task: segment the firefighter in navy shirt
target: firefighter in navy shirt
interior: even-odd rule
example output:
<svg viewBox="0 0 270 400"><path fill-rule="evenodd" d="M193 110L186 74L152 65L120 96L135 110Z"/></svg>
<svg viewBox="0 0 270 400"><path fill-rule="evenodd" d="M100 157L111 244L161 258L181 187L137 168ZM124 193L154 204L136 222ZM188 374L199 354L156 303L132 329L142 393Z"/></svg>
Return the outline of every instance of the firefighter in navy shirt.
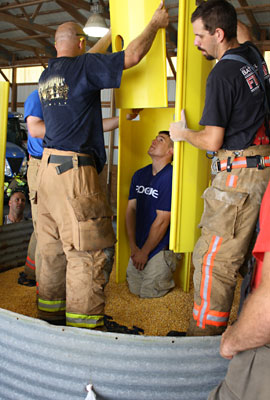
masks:
<svg viewBox="0 0 270 400"><path fill-rule="evenodd" d="M90 329L102 328L104 324L104 313L105 299L104 288L106 281L104 270L108 259L114 248L115 238L111 220L112 212L101 189L98 174L102 170L106 160L103 134L100 91L106 88L116 88L120 86L123 70L136 65L149 51L159 29L168 26L168 14L161 3L149 23L141 34L129 43L124 51L104 55L85 53L86 39L82 29L79 25L69 22L60 25L56 31L55 42L57 57L49 60L48 68L42 72L39 82L39 91L46 130L43 142L44 150L38 177L38 215L37 228L39 245L42 261L42 266L39 281L38 309L40 318L51 322Z"/></svg>
<svg viewBox="0 0 270 400"><path fill-rule="evenodd" d="M209 0L200 4L194 12L191 19L195 36L195 45L207 59L215 59L219 60L208 76L204 111L200 122L205 128L200 131L187 129L184 121L172 123L170 130L172 139L176 141L185 141L198 148L216 152L215 169L217 173L211 185L204 193L204 210L200 224L202 231L193 253L194 275L194 304L193 313L187 334L191 336L218 335L224 331L228 323L239 269L244 264L258 216L261 200L270 177L269 158L270 152L269 139L266 133L266 122L265 99L263 86L257 77L260 64L263 71L266 91L270 90L270 80L265 62L254 45L248 41L240 45L237 39L237 16L234 7L225 0ZM239 60L239 56L246 59L244 62ZM231 58L237 56L238 60Z"/></svg>

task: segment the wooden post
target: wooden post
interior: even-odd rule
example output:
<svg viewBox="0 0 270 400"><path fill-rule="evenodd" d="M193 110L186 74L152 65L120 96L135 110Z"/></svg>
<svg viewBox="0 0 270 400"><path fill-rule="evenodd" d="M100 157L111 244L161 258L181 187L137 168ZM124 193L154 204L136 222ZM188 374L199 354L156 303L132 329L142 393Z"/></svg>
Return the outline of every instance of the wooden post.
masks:
<svg viewBox="0 0 270 400"><path fill-rule="evenodd" d="M16 112L17 110L17 73L17 69L18 68L14 67L12 69L12 84L11 89L12 87L11 102L11 111ZM14 63L15 59L14 61L13 59L13 65Z"/></svg>

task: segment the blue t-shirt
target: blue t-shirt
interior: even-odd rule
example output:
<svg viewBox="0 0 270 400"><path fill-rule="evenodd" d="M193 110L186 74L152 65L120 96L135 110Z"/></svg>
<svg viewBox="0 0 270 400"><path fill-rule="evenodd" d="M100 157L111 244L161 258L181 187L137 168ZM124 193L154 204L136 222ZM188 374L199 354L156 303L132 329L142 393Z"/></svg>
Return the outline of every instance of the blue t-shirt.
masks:
<svg viewBox="0 0 270 400"><path fill-rule="evenodd" d="M28 96L24 104L24 121L27 122L27 118L28 116L32 116L37 117L43 120L43 116L42 109L38 93L38 90L36 89ZM43 139L37 138L33 138L28 131L28 139L27 144L28 152L31 156L40 157L42 156L43 152Z"/></svg>
<svg viewBox="0 0 270 400"><path fill-rule="evenodd" d="M119 88L121 81L122 73L124 66L124 52L119 52L108 55L88 53L77 57L60 57L49 60L48 68L42 72L39 82L39 95L41 100L46 130L46 134L44 140L44 147L67 151L71 151L94 155L98 172L102 170L106 160L103 132L100 94L100 90L106 88Z"/></svg>
<svg viewBox="0 0 270 400"><path fill-rule="evenodd" d="M129 195L129 200L136 199L136 243L139 248L143 246L148 237L151 226L157 215L156 210L167 211L171 211L172 172L172 165L168 164L154 176L152 173L152 164L151 164L135 172L132 179ZM149 255L149 259L163 249L168 247L169 243L169 233L170 227L168 227L166 233L158 245L152 251Z"/></svg>

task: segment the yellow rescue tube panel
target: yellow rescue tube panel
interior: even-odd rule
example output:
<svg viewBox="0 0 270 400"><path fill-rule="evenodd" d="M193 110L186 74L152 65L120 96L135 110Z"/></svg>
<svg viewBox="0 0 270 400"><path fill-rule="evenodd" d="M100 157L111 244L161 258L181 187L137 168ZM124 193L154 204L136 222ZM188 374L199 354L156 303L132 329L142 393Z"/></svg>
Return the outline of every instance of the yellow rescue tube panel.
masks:
<svg viewBox="0 0 270 400"><path fill-rule="evenodd" d="M166 42L165 29L160 29L157 34L150 50L145 57L141 60L139 64L123 72L121 87L115 91L117 108L144 108L167 107L167 86L166 63ZM114 52L117 51L125 50L128 44L139 35L150 21L155 11L160 4L160 0L153 0L149 1L141 0L110 0L110 15L112 34L112 48Z"/></svg>

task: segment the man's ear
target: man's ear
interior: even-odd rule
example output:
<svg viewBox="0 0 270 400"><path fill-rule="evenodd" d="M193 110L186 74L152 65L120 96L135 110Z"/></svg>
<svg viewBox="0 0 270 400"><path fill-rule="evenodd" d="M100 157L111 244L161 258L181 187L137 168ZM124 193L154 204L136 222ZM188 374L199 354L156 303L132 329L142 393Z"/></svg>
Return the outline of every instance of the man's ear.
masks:
<svg viewBox="0 0 270 400"><path fill-rule="evenodd" d="M225 35L223 29L219 28L216 28L215 33L217 39L219 43L222 43L225 37Z"/></svg>
<svg viewBox="0 0 270 400"><path fill-rule="evenodd" d="M174 147L172 146L173 147L169 147L168 151L168 155L173 156L174 152Z"/></svg>
<svg viewBox="0 0 270 400"><path fill-rule="evenodd" d="M83 49L85 40L85 38L81 37L79 40L79 48L82 49Z"/></svg>

